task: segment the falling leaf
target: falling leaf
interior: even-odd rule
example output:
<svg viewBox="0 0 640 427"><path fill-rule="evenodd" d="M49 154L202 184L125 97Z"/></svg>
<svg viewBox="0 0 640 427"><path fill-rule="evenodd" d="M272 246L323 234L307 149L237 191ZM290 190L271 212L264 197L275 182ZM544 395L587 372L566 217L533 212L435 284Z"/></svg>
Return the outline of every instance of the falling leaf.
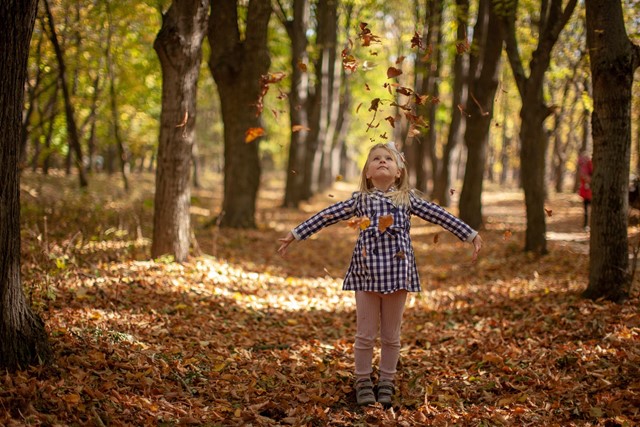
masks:
<svg viewBox="0 0 640 427"><path fill-rule="evenodd" d="M175 126L176 128L180 127L184 127L187 124L189 115L188 112L189 111L185 111L183 118L181 122Z"/></svg>
<svg viewBox="0 0 640 427"><path fill-rule="evenodd" d="M265 133L264 129L260 127L256 127L258 128L249 128L245 133L245 143L249 143L253 141L261 136L263 136Z"/></svg>
<svg viewBox="0 0 640 427"><path fill-rule="evenodd" d="M372 100L369 108L368 111L377 111L379 107L380 102L381 102L380 98L376 98Z"/></svg>
<svg viewBox="0 0 640 427"><path fill-rule="evenodd" d="M358 35L362 43L362 46L366 47L373 43L380 42L380 38L374 35L368 27L368 24L362 21L359 26L360 28L360 32Z"/></svg>
<svg viewBox="0 0 640 427"><path fill-rule="evenodd" d="M292 126L292 132L306 131L310 131L310 128L307 127L302 125L296 125Z"/></svg>
<svg viewBox="0 0 640 427"><path fill-rule="evenodd" d="M379 217L378 225L378 229L380 233L384 233L388 227L389 227L393 224L394 220L393 219L393 215L385 215Z"/></svg>
<svg viewBox="0 0 640 427"><path fill-rule="evenodd" d="M440 235L441 234L437 233L434 235L433 242L433 243L437 245L439 241L439 237Z"/></svg>
<svg viewBox="0 0 640 427"><path fill-rule="evenodd" d="M364 230L369 227L370 223L370 219L367 217L363 217L359 225L360 229L363 230Z"/></svg>
<svg viewBox="0 0 640 427"><path fill-rule="evenodd" d="M463 40L456 43L456 49L458 54L462 54L468 51L469 51L470 47L469 41L466 39Z"/></svg>
<svg viewBox="0 0 640 427"><path fill-rule="evenodd" d="M453 196L456 190L452 188L449 190L451 196Z"/></svg>
<svg viewBox="0 0 640 427"><path fill-rule="evenodd" d="M336 176L335 179L336 182L342 181L344 179L342 175L341 176L340 174Z"/></svg>
<svg viewBox="0 0 640 427"><path fill-rule="evenodd" d="M389 67L387 71L387 78L394 78L399 76L403 74L402 70L399 69L394 67Z"/></svg>
<svg viewBox="0 0 640 427"><path fill-rule="evenodd" d="M391 116L389 116L384 119L387 120L392 127L395 128L395 119Z"/></svg>
<svg viewBox="0 0 640 427"><path fill-rule="evenodd" d="M400 259L406 259L406 255L405 255L404 251L400 250L394 255L395 258Z"/></svg>
<svg viewBox="0 0 640 427"><path fill-rule="evenodd" d="M303 72L307 72L307 64L304 63L300 61L298 61L297 65L298 69L302 71Z"/></svg>
<svg viewBox="0 0 640 427"><path fill-rule="evenodd" d="M503 239L506 241L510 239L512 235L512 232L510 230L506 230L503 235Z"/></svg>
<svg viewBox="0 0 640 427"><path fill-rule="evenodd" d="M549 218L550 217L552 216L552 209L550 209L544 208L545 212Z"/></svg>
<svg viewBox="0 0 640 427"><path fill-rule="evenodd" d="M419 32L415 32L411 40L411 48L417 47L419 49L423 49L423 44L421 36L417 33Z"/></svg>
<svg viewBox="0 0 640 427"><path fill-rule="evenodd" d="M347 223L348 226L355 229L359 228L363 230L367 228L370 224L370 219L367 217L355 217L350 219Z"/></svg>
<svg viewBox="0 0 640 427"><path fill-rule="evenodd" d="M334 198L335 196L333 194L329 193L327 196L330 198Z"/></svg>
<svg viewBox="0 0 640 427"><path fill-rule="evenodd" d="M421 131L416 128L415 126L411 125L408 131L407 137L411 138L415 137L421 134Z"/></svg>

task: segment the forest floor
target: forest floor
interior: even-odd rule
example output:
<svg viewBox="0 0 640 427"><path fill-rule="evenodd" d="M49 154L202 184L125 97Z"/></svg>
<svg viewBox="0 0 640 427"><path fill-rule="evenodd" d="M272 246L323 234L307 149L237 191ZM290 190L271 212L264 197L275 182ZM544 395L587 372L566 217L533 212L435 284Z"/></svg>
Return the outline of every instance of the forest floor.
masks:
<svg viewBox="0 0 640 427"><path fill-rule="evenodd" d="M168 259L149 259L152 224L153 176L134 176L132 191L123 193L118 177L92 176L89 192L80 192L74 178L60 175L46 177L25 173L21 186L22 214L22 280L29 302L45 322L53 352L52 363L0 376L0 425L52 425L358 426L374 425L387 426L631 426L640 424L640 301L636 277L632 298L622 304L585 300L580 295L587 285L589 235L582 230L581 203L575 194L553 194L547 204L548 255L540 257L522 252L525 216L522 191L490 189L483 194L484 246L477 263L471 264L472 248L439 228L416 219L411 230L424 292L410 296L404 318L396 400L392 408L356 406L354 397L352 344L355 326L353 294L341 290L341 280L350 258L357 231L338 223L308 240L292 244L286 257L277 256L278 239L300 221L334 201L347 197L355 187L342 181L298 210L280 208L283 184L280 179L265 176L257 211L258 230L223 230L215 226L222 190L220 178L208 177L202 189L193 189L192 216L197 244L189 261L179 265ZM638 228L629 227L632 243L637 240Z"/></svg>

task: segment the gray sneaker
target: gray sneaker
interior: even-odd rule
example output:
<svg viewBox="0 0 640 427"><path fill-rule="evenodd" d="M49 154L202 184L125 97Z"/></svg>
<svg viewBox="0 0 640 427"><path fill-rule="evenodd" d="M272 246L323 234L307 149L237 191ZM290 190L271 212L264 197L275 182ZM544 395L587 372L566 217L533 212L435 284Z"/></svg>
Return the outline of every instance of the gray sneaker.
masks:
<svg viewBox="0 0 640 427"><path fill-rule="evenodd" d="M377 401L381 404L386 408L391 407L393 398L395 391L395 387L393 381L389 380L379 380L377 388Z"/></svg>
<svg viewBox="0 0 640 427"><path fill-rule="evenodd" d="M374 405L376 402L375 396L373 390L373 382L369 379L360 379L356 381L355 387L357 404L361 406Z"/></svg>

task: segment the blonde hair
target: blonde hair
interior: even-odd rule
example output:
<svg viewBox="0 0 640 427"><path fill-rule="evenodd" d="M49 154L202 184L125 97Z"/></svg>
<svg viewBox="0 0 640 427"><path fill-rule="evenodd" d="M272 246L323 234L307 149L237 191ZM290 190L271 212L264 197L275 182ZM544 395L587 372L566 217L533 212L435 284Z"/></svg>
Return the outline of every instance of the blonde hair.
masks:
<svg viewBox="0 0 640 427"><path fill-rule="evenodd" d="M406 166L402 153L398 151L393 142L386 143L378 143L372 146L369 150L366 161L362 169L359 191L363 194L367 194L372 192L375 187L370 179L367 178L366 173L369 163L371 153L378 148L382 148L392 154L400 171L400 175L395 182L395 190L390 192L388 196L396 206L406 206L410 204L409 197L410 189Z"/></svg>

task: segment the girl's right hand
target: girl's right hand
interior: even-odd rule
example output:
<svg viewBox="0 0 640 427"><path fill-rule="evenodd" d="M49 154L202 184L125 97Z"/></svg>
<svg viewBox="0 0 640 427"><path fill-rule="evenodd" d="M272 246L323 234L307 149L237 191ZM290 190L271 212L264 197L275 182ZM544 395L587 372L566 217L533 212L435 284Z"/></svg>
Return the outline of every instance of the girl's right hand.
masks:
<svg viewBox="0 0 640 427"><path fill-rule="evenodd" d="M281 244L277 251L281 256L285 256L286 250L290 243L294 241L295 239L292 233L290 232L289 232L286 237L279 239L279 241Z"/></svg>

